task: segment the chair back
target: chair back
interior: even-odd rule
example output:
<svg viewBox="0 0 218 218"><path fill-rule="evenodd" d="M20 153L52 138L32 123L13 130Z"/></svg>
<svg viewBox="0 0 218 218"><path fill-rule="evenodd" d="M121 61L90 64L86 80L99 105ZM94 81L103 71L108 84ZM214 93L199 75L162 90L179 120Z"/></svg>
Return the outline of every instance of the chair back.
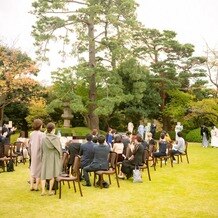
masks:
<svg viewBox="0 0 218 218"><path fill-rule="evenodd" d="M72 174L78 178L80 177L80 171L81 157L78 155L77 155L74 160L74 162L72 172L73 170Z"/></svg>
<svg viewBox="0 0 218 218"><path fill-rule="evenodd" d="M148 149L144 149L143 156L143 163L146 163L149 159L150 153Z"/></svg>
<svg viewBox="0 0 218 218"><path fill-rule="evenodd" d="M12 157L14 146L10 144L5 144L4 147L4 156L8 157Z"/></svg>
<svg viewBox="0 0 218 218"><path fill-rule="evenodd" d="M20 153L23 149L23 144L25 143L21 142L14 142L15 150L16 152Z"/></svg>
<svg viewBox="0 0 218 218"><path fill-rule="evenodd" d="M110 167L114 169L116 169L118 157L118 154L115 152L110 152L110 159L109 157L110 163Z"/></svg>

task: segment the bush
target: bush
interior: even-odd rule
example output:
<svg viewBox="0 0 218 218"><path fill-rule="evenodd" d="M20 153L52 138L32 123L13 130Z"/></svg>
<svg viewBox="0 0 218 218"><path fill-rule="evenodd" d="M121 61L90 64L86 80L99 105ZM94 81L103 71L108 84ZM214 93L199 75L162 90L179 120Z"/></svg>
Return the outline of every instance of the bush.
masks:
<svg viewBox="0 0 218 218"><path fill-rule="evenodd" d="M191 142L199 142L199 144L202 140L202 138L200 134L200 128L198 128L190 131L185 135L184 136L186 141Z"/></svg>

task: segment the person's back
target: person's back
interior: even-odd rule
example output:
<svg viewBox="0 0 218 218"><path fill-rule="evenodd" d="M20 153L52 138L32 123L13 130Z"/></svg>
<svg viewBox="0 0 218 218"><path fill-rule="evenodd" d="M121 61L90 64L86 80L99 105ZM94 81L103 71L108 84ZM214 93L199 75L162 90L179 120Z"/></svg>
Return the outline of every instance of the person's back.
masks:
<svg viewBox="0 0 218 218"><path fill-rule="evenodd" d="M86 137L87 142L81 145L80 147L80 151L79 153L81 157L81 168L82 168L88 165L92 162L94 155L94 143L92 142L92 138L93 139L91 134L88 134Z"/></svg>
<svg viewBox="0 0 218 218"><path fill-rule="evenodd" d="M100 144L98 145L94 145L94 158L91 164L91 165L95 165L96 167L96 168L100 169L104 169L104 170L108 169L108 157L110 150L109 146L108 146L104 144Z"/></svg>
<svg viewBox="0 0 218 218"><path fill-rule="evenodd" d="M69 144L68 149L70 158L69 156L68 168L69 167L72 165L73 165L75 157L77 156L75 155L79 155L81 143L78 142L74 140L72 140Z"/></svg>

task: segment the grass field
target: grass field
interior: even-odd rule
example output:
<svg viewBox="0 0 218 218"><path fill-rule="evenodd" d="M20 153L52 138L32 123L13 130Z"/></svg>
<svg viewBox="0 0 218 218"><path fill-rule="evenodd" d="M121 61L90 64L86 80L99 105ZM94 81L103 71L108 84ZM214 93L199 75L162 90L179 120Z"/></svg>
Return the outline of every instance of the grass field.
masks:
<svg viewBox="0 0 218 218"><path fill-rule="evenodd" d="M190 143L189 150L189 155L190 163L189 165L183 157L183 163L175 164L172 169L170 164L164 165L161 169L158 165L156 172L151 167L151 175L152 181L148 181L146 171L143 172L143 183L133 183L132 179L128 180L120 180L120 188L118 188L113 177L111 186L107 189L101 189L93 187L82 187L84 197L80 197L79 190L75 194L72 187L70 190L67 185L63 186L63 190L62 199L58 199L58 195L54 196L41 196L39 192L33 192L29 191L29 186L27 182L29 178L29 172L28 165L19 164L16 168L14 172L8 172L0 173L0 218L9 217L66 217L97 217L95 218L106 217L132 217L136 218L149 217L176 217L181 217L185 218L190 217L206 218L213 217L218 217L218 149L214 148L203 148L198 144Z"/></svg>

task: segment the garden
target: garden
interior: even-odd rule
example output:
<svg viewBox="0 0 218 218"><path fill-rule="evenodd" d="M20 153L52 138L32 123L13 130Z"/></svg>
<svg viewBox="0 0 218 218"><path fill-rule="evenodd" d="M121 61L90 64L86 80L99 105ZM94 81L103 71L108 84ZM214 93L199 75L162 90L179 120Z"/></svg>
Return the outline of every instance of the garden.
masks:
<svg viewBox="0 0 218 218"><path fill-rule="evenodd" d="M138 217L171 217L175 218L179 217L214 218L218 216L218 210L217 206L218 202L218 175L217 171L218 165L217 159L218 149L214 148L202 148L200 143L189 143L189 148L188 153L190 162L189 165L184 157L182 163L174 164L173 169L169 163L160 168L158 164L156 171L150 166L151 178L151 182L148 179L146 170L142 173L143 183L133 183L133 179L125 180L120 180L120 188L118 188L114 177L112 183L108 189L103 189L92 187L82 187L83 197L80 196L78 188L75 194L73 188L69 189L67 184L63 185L62 198L58 200L58 195L50 196L41 196L39 192L33 192L29 191L29 185L27 182L29 179L29 173L28 164L19 163L14 172L8 172L0 173L1 189L0 187L1 204L0 217L94 217ZM94 176L91 176L92 181Z"/></svg>

